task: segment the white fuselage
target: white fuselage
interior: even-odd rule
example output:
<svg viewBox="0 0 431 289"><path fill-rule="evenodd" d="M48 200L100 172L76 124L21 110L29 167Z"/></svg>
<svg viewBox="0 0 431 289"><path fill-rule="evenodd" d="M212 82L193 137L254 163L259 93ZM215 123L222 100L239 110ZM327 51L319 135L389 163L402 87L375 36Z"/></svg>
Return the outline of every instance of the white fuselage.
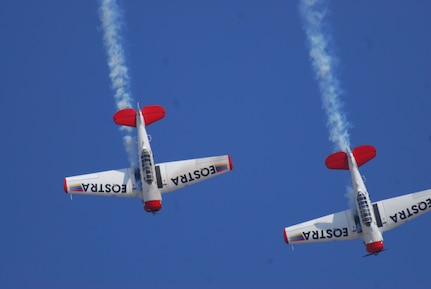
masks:
<svg viewBox="0 0 431 289"><path fill-rule="evenodd" d="M348 157L349 167L351 173L352 183L354 195L354 199L360 222L362 230L362 237L366 246L367 246L367 250L372 249L367 245L377 243L382 243L383 239L382 235L377 225L376 221L369 196L362 178L359 172L357 164L352 152L349 149L347 153Z"/></svg>
<svg viewBox="0 0 431 289"><path fill-rule="evenodd" d="M154 162L150 144L148 136L145 128L145 124L144 119L142 113L140 109L137 109L136 120L138 148L138 161L140 173L140 178L142 186L142 190L139 194L143 202L154 201L161 201L161 194L157 187L155 183L155 177Z"/></svg>

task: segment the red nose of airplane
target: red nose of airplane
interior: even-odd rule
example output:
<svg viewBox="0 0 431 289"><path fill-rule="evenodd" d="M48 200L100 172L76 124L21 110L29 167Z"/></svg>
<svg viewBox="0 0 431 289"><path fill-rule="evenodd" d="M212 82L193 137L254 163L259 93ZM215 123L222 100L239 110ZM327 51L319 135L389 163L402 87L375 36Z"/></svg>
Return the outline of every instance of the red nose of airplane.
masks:
<svg viewBox="0 0 431 289"><path fill-rule="evenodd" d="M374 242L367 244L366 243L366 248L367 252L371 254L380 252L381 251L385 248L384 247L383 241L376 241L378 242Z"/></svg>
<svg viewBox="0 0 431 289"><path fill-rule="evenodd" d="M160 200L152 200L144 202L144 209L145 211L154 213L158 211L162 208L162 205Z"/></svg>

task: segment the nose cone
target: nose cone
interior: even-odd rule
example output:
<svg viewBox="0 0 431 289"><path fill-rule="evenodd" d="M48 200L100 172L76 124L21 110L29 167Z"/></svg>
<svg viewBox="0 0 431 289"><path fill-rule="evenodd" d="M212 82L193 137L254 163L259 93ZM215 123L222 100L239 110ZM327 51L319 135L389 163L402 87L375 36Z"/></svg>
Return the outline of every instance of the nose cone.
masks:
<svg viewBox="0 0 431 289"><path fill-rule="evenodd" d="M144 202L144 210L147 212L151 212L153 213L159 211L162 207L161 201L159 200L150 200L152 201L148 201Z"/></svg>
<svg viewBox="0 0 431 289"><path fill-rule="evenodd" d="M366 245L366 249L368 253L372 254L376 254L383 250L384 248L384 246L383 241L376 241L378 242L374 242L367 244Z"/></svg>

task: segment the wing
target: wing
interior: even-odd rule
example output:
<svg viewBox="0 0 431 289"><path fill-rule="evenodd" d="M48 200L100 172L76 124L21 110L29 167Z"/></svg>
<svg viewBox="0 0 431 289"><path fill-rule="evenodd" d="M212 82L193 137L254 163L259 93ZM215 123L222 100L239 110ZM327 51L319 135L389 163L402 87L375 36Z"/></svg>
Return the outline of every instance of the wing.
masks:
<svg viewBox="0 0 431 289"><path fill-rule="evenodd" d="M222 174L232 170L233 166L230 156L226 155L222 156L210 157L186 160L161 163L155 166L156 172L157 185L162 193L172 192L173 191Z"/></svg>
<svg viewBox="0 0 431 289"><path fill-rule="evenodd" d="M64 189L66 193L73 194L95 195L100 196L134 197L137 196L136 184L134 171L131 169L121 169L119 170L112 170L89 174L67 177L64 180Z"/></svg>
<svg viewBox="0 0 431 289"><path fill-rule="evenodd" d="M378 225L383 233L384 232L395 228L404 223L428 212L431 211L431 189L422 191L401 196L383 200L372 204L373 206Z"/></svg>
<svg viewBox="0 0 431 289"><path fill-rule="evenodd" d="M326 242L330 241L355 239L361 237L360 228L356 226L354 216L352 210L347 210L325 216L312 220L288 227L284 228L284 236L286 243L292 244L301 243Z"/></svg>

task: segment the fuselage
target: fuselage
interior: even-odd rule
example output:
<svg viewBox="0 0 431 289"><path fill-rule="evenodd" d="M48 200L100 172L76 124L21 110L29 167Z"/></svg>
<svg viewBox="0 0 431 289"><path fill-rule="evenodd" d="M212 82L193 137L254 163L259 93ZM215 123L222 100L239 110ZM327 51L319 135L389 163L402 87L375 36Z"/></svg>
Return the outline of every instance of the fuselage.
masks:
<svg viewBox="0 0 431 289"><path fill-rule="evenodd" d="M355 158L350 150L348 150L347 155L348 157L349 169L351 173L352 183L354 195L354 199L362 231L362 238L365 244L367 252L371 254L377 254L382 251L384 247L382 234L378 228L376 220L374 213L372 209L370 198L365 185L359 171Z"/></svg>
<svg viewBox="0 0 431 289"><path fill-rule="evenodd" d="M136 112L136 121L138 144L138 160L139 166L140 178L142 189L140 196L144 204L144 209L148 212L155 212L160 210L162 206L161 201L161 194L155 183L154 179L155 173L154 165L154 161L149 140L145 127L145 122L141 110L138 108Z"/></svg>

